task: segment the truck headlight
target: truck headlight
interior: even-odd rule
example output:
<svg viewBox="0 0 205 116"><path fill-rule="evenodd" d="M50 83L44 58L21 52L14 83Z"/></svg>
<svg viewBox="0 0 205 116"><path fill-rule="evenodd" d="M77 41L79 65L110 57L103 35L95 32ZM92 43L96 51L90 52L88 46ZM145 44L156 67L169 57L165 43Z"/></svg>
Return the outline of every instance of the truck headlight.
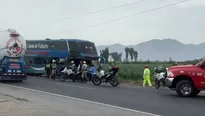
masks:
<svg viewBox="0 0 205 116"><path fill-rule="evenodd" d="M167 74L169 78L175 77L174 76L174 74L170 71L169 70Z"/></svg>

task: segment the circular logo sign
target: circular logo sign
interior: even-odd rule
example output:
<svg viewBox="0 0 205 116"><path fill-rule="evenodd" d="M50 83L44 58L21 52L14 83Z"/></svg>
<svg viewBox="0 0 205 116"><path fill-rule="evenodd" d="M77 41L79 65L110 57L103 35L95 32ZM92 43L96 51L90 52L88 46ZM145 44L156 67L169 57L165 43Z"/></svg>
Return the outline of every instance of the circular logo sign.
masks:
<svg viewBox="0 0 205 116"><path fill-rule="evenodd" d="M18 56L22 53L24 45L23 47L23 45L22 41L18 38L11 38L7 41L6 45L7 51L7 53L10 57L11 55L14 56Z"/></svg>

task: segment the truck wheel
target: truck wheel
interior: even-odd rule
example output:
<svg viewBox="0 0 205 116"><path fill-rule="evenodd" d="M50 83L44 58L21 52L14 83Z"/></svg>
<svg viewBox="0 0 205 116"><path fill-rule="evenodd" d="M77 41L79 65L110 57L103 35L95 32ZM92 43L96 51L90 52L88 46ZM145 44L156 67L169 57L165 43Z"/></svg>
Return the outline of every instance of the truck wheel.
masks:
<svg viewBox="0 0 205 116"><path fill-rule="evenodd" d="M191 81L187 80L181 80L183 81L179 81L176 86L176 91L178 95L178 96L183 97L189 97L194 95L195 91L195 89Z"/></svg>

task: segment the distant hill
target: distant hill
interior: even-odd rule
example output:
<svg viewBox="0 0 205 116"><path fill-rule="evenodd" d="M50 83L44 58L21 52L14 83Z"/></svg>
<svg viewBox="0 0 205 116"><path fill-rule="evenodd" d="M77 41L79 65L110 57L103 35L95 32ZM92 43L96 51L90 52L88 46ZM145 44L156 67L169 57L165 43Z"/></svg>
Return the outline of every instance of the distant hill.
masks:
<svg viewBox="0 0 205 116"><path fill-rule="evenodd" d="M193 44L185 44L178 41L174 39L164 39L162 40L158 39L154 39L149 41L144 42L134 45L125 46L121 44L104 45L98 46L97 47L98 52L103 49L107 47L109 47L110 52L116 51L117 52L122 52L123 56L123 57L122 61L125 57L125 50L123 50L127 47L132 47L136 50L138 51L139 55L138 60L142 59L143 60L158 60L162 61L165 60L169 60L169 56L170 58L171 56L172 60L180 61L197 59L201 58L205 56L205 42L201 43L197 45Z"/></svg>

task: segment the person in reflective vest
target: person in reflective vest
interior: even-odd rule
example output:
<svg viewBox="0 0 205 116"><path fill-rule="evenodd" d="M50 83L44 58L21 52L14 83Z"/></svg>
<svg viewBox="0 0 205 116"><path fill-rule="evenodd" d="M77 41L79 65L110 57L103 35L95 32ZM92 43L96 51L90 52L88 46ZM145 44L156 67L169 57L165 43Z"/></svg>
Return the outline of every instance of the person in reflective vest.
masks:
<svg viewBox="0 0 205 116"><path fill-rule="evenodd" d="M110 61L109 68L109 72L111 72L113 68L114 67L112 63Z"/></svg>
<svg viewBox="0 0 205 116"><path fill-rule="evenodd" d="M75 82L76 78L75 76L77 71L76 70L76 66L74 62L75 61L71 61L71 63L70 67L74 74L72 78L72 81Z"/></svg>
<svg viewBox="0 0 205 116"><path fill-rule="evenodd" d="M47 78L50 78L51 66L51 64L47 61L46 60L45 71L46 69Z"/></svg>
<svg viewBox="0 0 205 116"><path fill-rule="evenodd" d="M86 61L83 61L82 72L82 76L83 82L87 82L87 78L88 68L88 64L87 66Z"/></svg>
<svg viewBox="0 0 205 116"><path fill-rule="evenodd" d="M150 78L151 78L150 73L150 68L149 70L148 65L145 65L145 67L143 77L143 87L145 87L147 81L149 85L151 87L152 86Z"/></svg>
<svg viewBox="0 0 205 116"><path fill-rule="evenodd" d="M54 59L51 65L52 69L52 75L51 77L54 81L55 79L56 72L57 68L57 65L55 60Z"/></svg>

